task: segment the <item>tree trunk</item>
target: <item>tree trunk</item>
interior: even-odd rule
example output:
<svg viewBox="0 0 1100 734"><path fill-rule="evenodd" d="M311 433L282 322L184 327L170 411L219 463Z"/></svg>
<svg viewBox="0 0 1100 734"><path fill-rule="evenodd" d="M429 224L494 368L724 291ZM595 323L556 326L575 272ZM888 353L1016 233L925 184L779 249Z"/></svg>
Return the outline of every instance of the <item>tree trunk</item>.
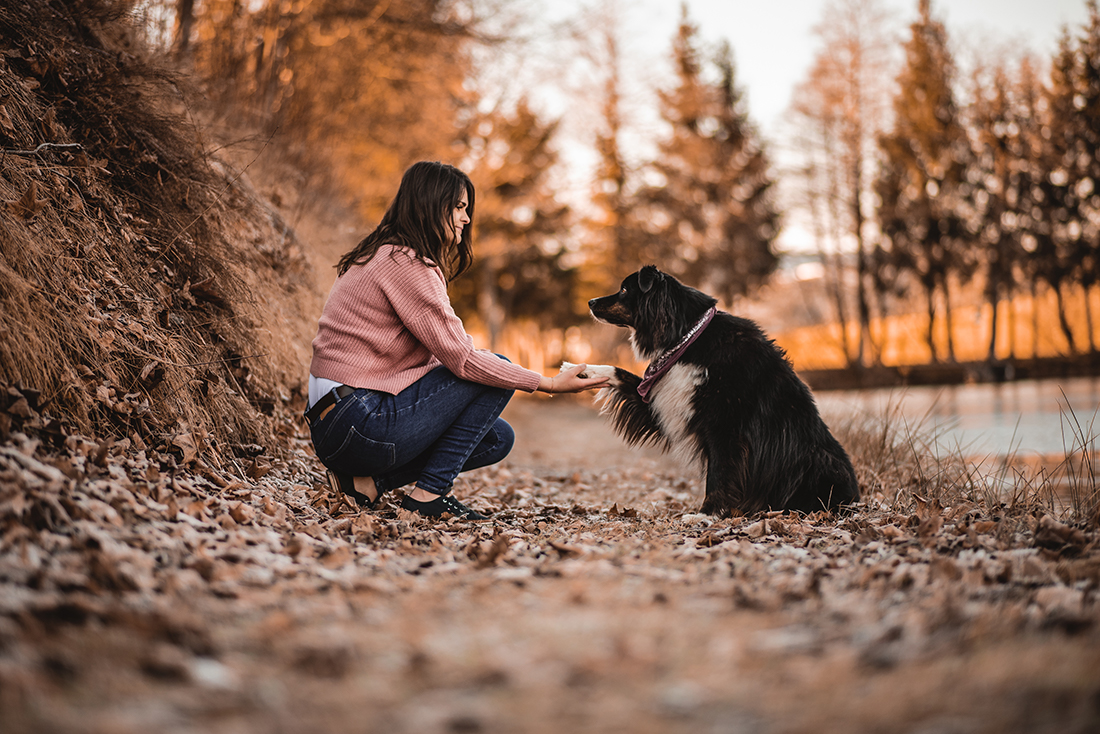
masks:
<svg viewBox="0 0 1100 734"><path fill-rule="evenodd" d="M1074 339L1074 337L1067 318L1065 301L1061 285L1060 284L1054 287L1054 289L1056 295L1059 321L1061 329L1068 343L1071 355L1076 355L1078 352Z"/></svg>
<svg viewBox="0 0 1100 734"><path fill-rule="evenodd" d="M1039 329L1038 306L1038 281L1032 278L1031 285L1032 313L1032 359L1038 358L1038 341Z"/></svg>
<svg viewBox="0 0 1100 734"><path fill-rule="evenodd" d="M825 281L826 289L836 309L836 317L840 327L841 345L844 355L845 362L848 367L854 366L851 356L850 344L847 332L847 311L844 301L844 296L842 283L843 271L839 255L832 257L825 252L823 244L819 244L819 255L825 268Z"/></svg>
<svg viewBox="0 0 1100 734"><path fill-rule="evenodd" d="M869 299L868 338L871 350L872 362L876 367L882 365L883 357L882 353L885 345L885 334L884 330L886 322L885 308L881 294L875 283L875 279L872 274L868 293L873 297ZM877 332L872 326L876 317L879 325Z"/></svg>
<svg viewBox="0 0 1100 734"><path fill-rule="evenodd" d="M1094 353L1097 351L1093 323L1093 315L1091 303L1089 295L1090 288L1090 284L1087 283L1083 284L1085 306L1085 310L1088 338L1088 345L1090 353Z"/></svg>
<svg viewBox="0 0 1100 734"><path fill-rule="evenodd" d="M174 51L177 58L183 58L187 56L190 48L189 43L194 21L194 0L179 0L176 9L176 27L174 43Z"/></svg>
<svg viewBox="0 0 1100 734"><path fill-rule="evenodd" d="M862 171L863 159L858 155L852 155L852 169L851 173L852 179L851 205L853 220L853 231L856 241L856 258L857 280L856 290L859 325L860 333L857 360L861 366L864 361L865 346L870 355L871 365L878 363L870 333L870 310L867 294L866 282L869 274L867 264L866 246L864 238L864 215L861 201L862 185ZM858 148L858 143L863 138L858 130L855 136L857 143L854 147Z"/></svg>
<svg viewBox="0 0 1100 734"><path fill-rule="evenodd" d="M827 204L828 222L827 226L831 238L837 249L834 258L836 292L834 296L838 309L845 360L849 367L862 363L862 342L857 340L854 354L847 330L848 315L844 302L844 272L842 256L839 250L840 236L840 214L838 210L838 203L840 198L837 166L827 166L828 185Z"/></svg>
<svg viewBox="0 0 1100 734"><path fill-rule="evenodd" d="M889 342L889 323L888 319L889 303L887 295L887 290L877 271L878 258L874 259L875 271L872 277L871 291L874 297L872 306L876 313L879 326L877 336L872 331L872 337L877 358L877 364L882 365L884 357L884 353Z"/></svg>
<svg viewBox="0 0 1100 734"><path fill-rule="evenodd" d="M832 274L830 279L829 288L837 310L837 316L840 329L841 341L845 362L848 367L856 366L858 362L853 356L852 344L847 329L848 315L844 297L843 279L844 275L843 266L840 254L838 253L829 259L831 263L830 270Z"/></svg>
<svg viewBox="0 0 1100 734"><path fill-rule="evenodd" d="M926 339L931 351L931 362L938 363L939 359L934 337L934 327L936 315L936 307L935 303L936 293L936 289L934 284L928 284L926 287L926 305L928 320Z"/></svg>
<svg viewBox="0 0 1100 734"><path fill-rule="evenodd" d="M944 277L942 281L942 286L944 297L944 311L946 324L948 360L952 363L957 362L954 344L953 331L953 315L951 305L948 278Z"/></svg>
<svg viewBox="0 0 1100 734"><path fill-rule="evenodd" d="M487 258L482 262L481 287L478 296L478 307L488 332L489 350L496 352L498 347L498 343L504 324L503 312L498 295L494 276L497 271L491 259Z"/></svg>
<svg viewBox="0 0 1100 734"><path fill-rule="evenodd" d="M1014 296L1016 291L1010 283L1007 291L1008 305L1008 310L1006 315L1008 322L1009 357L1014 360L1017 358L1017 341L1016 334L1018 322L1018 315Z"/></svg>
<svg viewBox="0 0 1100 734"><path fill-rule="evenodd" d="M996 348L998 317L998 306L999 302L998 295L999 288L995 278L991 277L986 289L987 301L991 308L990 335L986 360L990 363L996 362Z"/></svg>
<svg viewBox="0 0 1100 734"><path fill-rule="evenodd" d="M871 319L870 304L867 293L866 281L868 277L868 269L866 265L866 257L861 244L857 253L858 263L858 281L857 292L860 327L860 362L862 363L865 345L866 352L872 365L877 365L879 360L871 334L870 323Z"/></svg>

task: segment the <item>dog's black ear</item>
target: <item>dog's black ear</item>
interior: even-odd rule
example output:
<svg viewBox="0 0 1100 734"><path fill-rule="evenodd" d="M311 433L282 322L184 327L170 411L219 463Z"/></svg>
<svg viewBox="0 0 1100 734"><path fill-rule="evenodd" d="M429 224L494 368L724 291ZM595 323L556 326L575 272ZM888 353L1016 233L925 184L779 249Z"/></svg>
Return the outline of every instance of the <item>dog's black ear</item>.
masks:
<svg viewBox="0 0 1100 734"><path fill-rule="evenodd" d="M653 286L662 277L662 273L653 265L648 265L639 270L639 287L643 293L649 292Z"/></svg>

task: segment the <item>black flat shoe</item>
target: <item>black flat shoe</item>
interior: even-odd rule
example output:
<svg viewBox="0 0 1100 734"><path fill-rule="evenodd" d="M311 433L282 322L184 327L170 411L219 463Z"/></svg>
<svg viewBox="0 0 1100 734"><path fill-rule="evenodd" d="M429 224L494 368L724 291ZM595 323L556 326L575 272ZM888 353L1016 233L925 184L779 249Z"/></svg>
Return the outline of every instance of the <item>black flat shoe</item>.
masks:
<svg viewBox="0 0 1100 734"><path fill-rule="evenodd" d="M332 490L353 497L359 505L368 509L375 509L377 503L381 496L381 491L375 499L371 500L368 496L356 489L354 483L354 476L343 474L337 474L328 469L327 474L328 482Z"/></svg>
<svg viewBox="0 0 1100 734"><path fill-rule="evenodd" d="M406 495L401 502L401 506L408 511L416 512L424 517L437 518L447 514L470 520L485 520L489 517L463 504L449 495L440 496L436 499L428 502L417 501Z"/></svg>

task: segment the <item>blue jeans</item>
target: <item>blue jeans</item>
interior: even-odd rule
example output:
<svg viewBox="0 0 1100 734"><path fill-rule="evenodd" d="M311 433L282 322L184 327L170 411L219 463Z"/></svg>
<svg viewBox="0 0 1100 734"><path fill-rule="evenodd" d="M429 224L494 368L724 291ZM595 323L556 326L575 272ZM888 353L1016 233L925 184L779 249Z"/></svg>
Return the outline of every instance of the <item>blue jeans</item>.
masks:
<svg viewBox="0 0 1100 734"><path fill-rule="evenodd" d="M379 493L415 482L418 488L440 495L448 494L458 473L500 462L510 452L515 436L511 426L499 417L515 390L488 386L460 379L444 367L438 367L397 395L361 388L337 402L334 408L310 427L315 450L322 463L335 473L373 477Z"/></svg>

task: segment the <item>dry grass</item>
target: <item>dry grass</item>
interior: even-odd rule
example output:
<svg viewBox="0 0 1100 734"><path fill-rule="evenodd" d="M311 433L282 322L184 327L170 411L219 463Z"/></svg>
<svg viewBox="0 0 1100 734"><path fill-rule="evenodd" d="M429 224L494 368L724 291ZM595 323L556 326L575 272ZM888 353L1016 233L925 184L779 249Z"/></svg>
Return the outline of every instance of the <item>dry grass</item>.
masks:
<svg viewBox="0 0 1100 734"><path fill-rule="evenodd" d="M829 421L852 457L865 495L883 502L900 511L912 511L928 500L945 506L965 504L1000 510L1005 516L1018 519L1048 514L1064 522L1091 528L1099 527L1100 478L1095 417L1083 425L1071 408L1064 422L1071 430L1064 438L1065 451L1062 455L1040 457L1032 455L973 456L961 446L947 447L923 421L910 422L900 411L900 406L891 405L880 415L855 414Z"/></svg>
<svg viewBox="0 0 1100 734"><path fill-rule="evenodd" d="M238 452L236 446L272 442L274 412L284 413L305 370L312 317L318 302L303 255L277 214L254 196L237 173L203 152L201 141L178 107L181 94L142 54L117 16L126 5L105 1L63 6L38 2L1 7L0 97L3 101L5 129L0 131L4 162L0 182L0 250L0 379L38 390L37 407L49 406L58 431L189 445L216 463ZM44 142L69 146L22 155Z"/></svg>
<svg viewBox="0 0 1100 734"><path fill-rule="evenodd" d="M1069 414L1070 433L1064 437L1067 448L1065 455L1048 481L1061 489L1061 493L1068 497L1068 506L1073 520L1091 526L1100 524L1100 449L1097 444L1100 439L1100 426L1095 425L1100 413L1095 413L1084 422L1071 410Z"/></svg>

